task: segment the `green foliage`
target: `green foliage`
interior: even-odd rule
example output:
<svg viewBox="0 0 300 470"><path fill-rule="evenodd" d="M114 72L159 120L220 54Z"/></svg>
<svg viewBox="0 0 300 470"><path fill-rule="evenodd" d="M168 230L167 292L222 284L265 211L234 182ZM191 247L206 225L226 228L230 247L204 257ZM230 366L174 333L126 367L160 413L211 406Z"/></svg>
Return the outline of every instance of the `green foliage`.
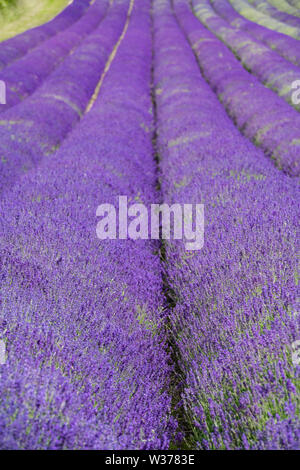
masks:
<svg viewBox="0 0 300 470"><path fill-rule="evenodd" d="M49 21L62 11L68 4L70 0L38 0L40 1L32 0L0 0L0 42Z"/></svg>
<svg viewBox="0 0 300 470"><path fill-rule="evenodd" d="M5 11L7 9L12 7L16 7L18 0L0 0L0 9L1 11Z"/></svg>

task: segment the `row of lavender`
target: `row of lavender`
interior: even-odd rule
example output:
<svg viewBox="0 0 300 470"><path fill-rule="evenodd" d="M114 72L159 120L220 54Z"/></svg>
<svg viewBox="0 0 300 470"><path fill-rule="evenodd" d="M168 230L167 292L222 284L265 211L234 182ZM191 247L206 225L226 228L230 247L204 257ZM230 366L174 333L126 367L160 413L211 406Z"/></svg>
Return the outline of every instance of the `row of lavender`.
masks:
<svg viewBox="0 0 300 470"><path fill-rule="evenodd" d="M300 323L296 305L297 273L296 255L297 247L297 211L295 197L298 191L295 181L277 170L262 152L240 134L199 72L197 63L189 45L175 20L168 0L154 0L155 56L155 85L157 104L158 151L160 156L160 174L163 200L170 204L177 202L205 203L205 245L200 252L187 253L181 241L166 244L166 276L175 306L170 315L174 343L181 373L183 406L187 415L186 439L189 446L208 449L271 448L277 449L298 448L300 440L296 382L300 368L293 366L291 359L291 345L299 336ZM184 0L173 0L177 20L187 36L195 33L195 20ZM210 47L207 39L204 47Z"/></svg>
<svg viewBox="0 0 300 470"><path fill-rule="evenodd" d="M151 42L150 1L136 0L126 35L101 87L99 97L90 111L51 159L46 159L35 169L22 176L12 190L2 195L0 212L4 215L1 221L1 327L7 341L8 361L1 369L0 417L0 441L3 448L58 449L94 448L101 449L167 449L174 424L170 414L169 382L170 370L168 353L162 331L164 320L164 301L162 295L162 279L157 245L153 242L126 240L100 242L96 236L96 209L99 203L117 203L118 194L127 194L129 201L139 200L147 204L156 200L156 171L152 147L153 115L150 90L151 80ZM120 8L129 2L118 1Z"/></svg>
<svg viewBox="0 0 300 470"><path fill-rule="evenodd" d="M299 1L297 0L250 0L251 5L252 4L256 4L256 8L257 8L259 3L264 4L265 4L265 9L266 7L271 11L272 9L273 14L278 15L285 14L289 14L290 16L299 18L300 17L299 6Z"/></svg>
<svg viewBox="0 0 300 470"><path fill-rule="evenodd" d="M195 11L201 21L227 45L241 61L245 68L255 75L264 84L275 91L293 106L294 104L291 98L293 91L291 84L300 78L300 68L292 64L265 45L248 34L242 31L235 30L225 21L217 15L207 0L194 0Z"/></svg>
<svg viewBox="0 0 300 470"><path fill-rule="evenodd" d="M294 17L300 17L299 6L299 0L250 0L248 1L252 4L258 3L265 4L268 8L271 7L273 12L276 14L282 14L280 13L288 14ZM254 6L257 8L257 5Z"/></svg>
<svg viewBox="0 0 300 470"><path fill-rule="evenodd" d="M193 29L189 31L189 40L198 58L205 76L225 106L229 113L243 133L257 144L261 146L268 155L275 160L276 164L287 173L294 176L299 175L299 150L300 146L299 135L300 118L299 113L285 102L271 90L261 84L258 79L245 69L230 50L213 34L202 25L197 19L193 17ZM192 1L200 17L205 21L206 2L199 0ZM191 18L192 14L185 1L186 18ZM214 60L217 56L221 60Z"/></svg>
<svg viewBox="0 0 300 470"><path fill-rule="evenodd" d="M43 41L51 37L70 26L81 17L90 4L90 0L75 0L55 18L48 23L32 29L1 43L0 54L0 70L15 60L21 57L31 49L35 47Z"/></svg>
<svg viewBox="0 0 300 470"><path fill-rule="evenodd" d="M300 28L300 17L294 16L297 11L290 6L290 12L286 12L278 10L271 4L266 1L262 0L250 0L249 3L259 10L274 18L287 24L295 27Z"/></svg>
<svg viewBox="0 0 300 470"><path fill-rule="evenodd" d="M63 32L57 34L50 39L45 41L39 46L30 51L23 57L10 65L0 72L0 79L6 83L6 104L0 107L2 113L12 106L15 105L30 95L35 89L41 85L46 78L63 60L67 55L74 51L75 47L83 40L85 36L92 32L103 18L106 12L108 5L108 0L96 0L93 5L89 7L86 13L74 24Z"/></svg>
<svg viewBox="0 0 300 470"><path fill-rule="evenodd" d="M228 0L227 1L221 0L211 0L211 3L215 11L222 17L232 26L245 31L277 52L282 56L296 65L300 66L300 53L299 44L297 40L279 32L271 30L267 28L248 20L244 17L238 14L231 5Z"/></svg>
<svg viewBox="0 0 300 470"><path fill-rule="evenodd" d="M260 25L270 29L284 34L297 39L299 38L299 29L289 25L285 23L267 15L259 11L249 4L248 0L228 0L235 10L239 12L243 16L252 21Z"/></svg>
<svg viewBox="0 0 300 470"><path fill-rule="evenodd" d="M14 184L18 177L28 171L44 158L57 150L66 136L74 127L83 116L103 72L107 61L122 31L126 18L129 0L118 0L108 11L105 17L96 30L83 40L79 47L56 69L30 97L2 114L0 122L0 147L1 151L0 170L0 192L7 191Z"/></svg>

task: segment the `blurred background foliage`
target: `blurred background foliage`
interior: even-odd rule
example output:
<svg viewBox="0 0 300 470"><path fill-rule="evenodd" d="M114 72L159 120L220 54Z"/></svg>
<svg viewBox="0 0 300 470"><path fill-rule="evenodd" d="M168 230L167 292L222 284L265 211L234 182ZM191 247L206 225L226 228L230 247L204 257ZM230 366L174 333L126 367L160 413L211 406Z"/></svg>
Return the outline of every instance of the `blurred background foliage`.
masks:
<svg viewBox="0 0 300 470"><path fill-rule="evenodd" d="M54 17L70 3L73 3L69 0L0 0L0 42L10 37L12 37L24 31L51 20Z"/></svg>

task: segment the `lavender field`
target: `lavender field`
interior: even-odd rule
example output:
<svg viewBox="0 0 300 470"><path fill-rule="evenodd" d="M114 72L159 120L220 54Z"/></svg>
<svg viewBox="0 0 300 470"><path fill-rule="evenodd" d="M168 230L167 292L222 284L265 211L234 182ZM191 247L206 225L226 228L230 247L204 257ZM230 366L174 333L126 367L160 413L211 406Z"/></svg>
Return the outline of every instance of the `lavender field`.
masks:
<svg viewBox="0 0 300 470"><path fill-rule="evenodd" d="M68 449L129 450L300 450L300 305L299 278L300 74L300 0L75 0L50 21L0 42L0 450L64 450ZM156 233L142 215L154 205L176 208L204 205L204 237L201 245L188 249L187 221L183 215L184 236L176 236L176 214L169 218L175 236L164 236L164 226ZM131 225L123 231L120 214L116 223L109 216L111 207L118 207L121 197L128 202ZM105 204L107 215L106 237L99 237L99 206ZM0 14L6 3L0 0ZM143 226L149 236L142 236Z"/></svg>

